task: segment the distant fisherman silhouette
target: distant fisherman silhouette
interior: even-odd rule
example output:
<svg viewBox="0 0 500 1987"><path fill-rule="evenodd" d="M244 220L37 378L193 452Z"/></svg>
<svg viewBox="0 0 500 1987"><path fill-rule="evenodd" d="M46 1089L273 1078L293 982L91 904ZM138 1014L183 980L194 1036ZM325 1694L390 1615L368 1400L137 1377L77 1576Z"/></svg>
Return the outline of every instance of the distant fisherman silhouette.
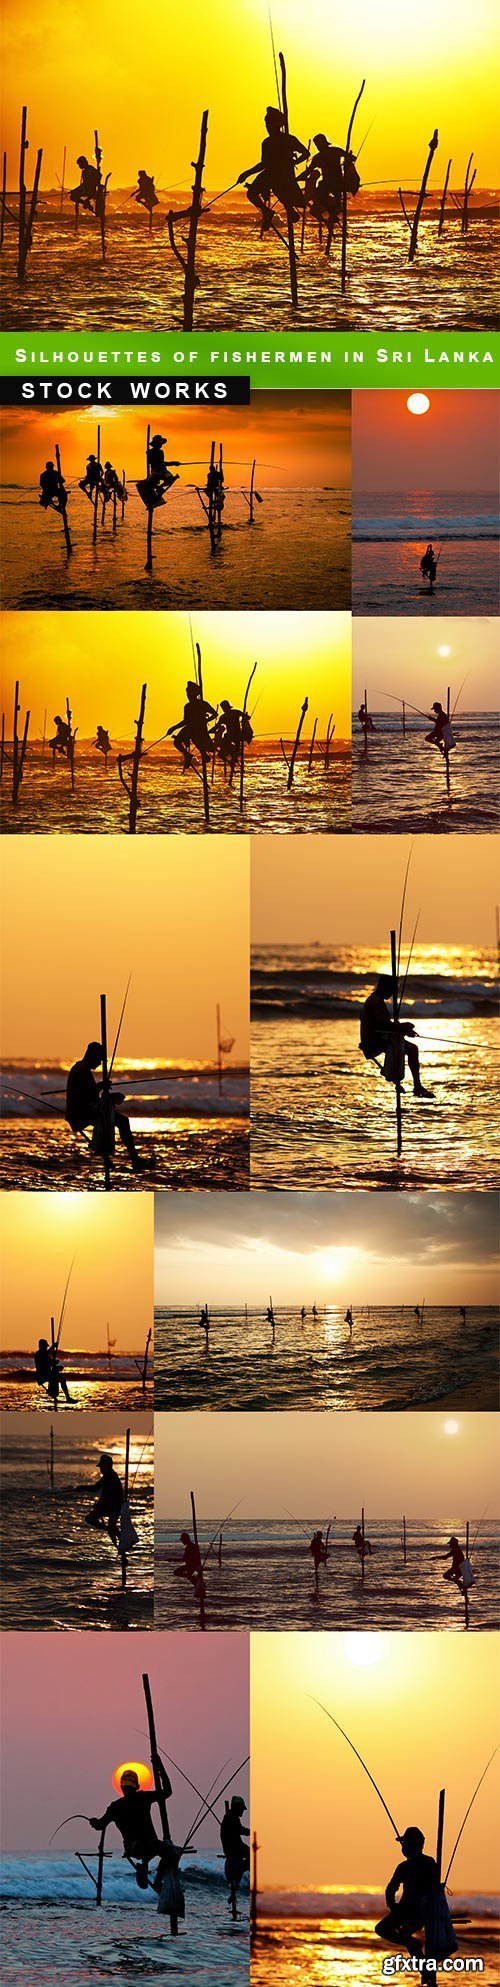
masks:
<svg viewBox="0 0 500 1987"><path fill-rule="evenodd" d="M434 716L433 728L431 732L425 735L425 742L437 745L443 756L455 747L456 742L447 712L443 708L438 699L431 705Z"/></svg>
<svg viewBox="0 0 500 1987"><path fill-rule="evenodd" d="M443 1576L444 1580L455 1583L460 1590L461 1586L461 1575L466 1556L462 1549L456 1536L452 1535L449 1540L448 1546L444 1554L437 1555L442 1559L451 1558L451 1564Z"/></svg>
<svg viewBox="0 0 500 1987"><path fill-rule="evenodd" d="M81 205L87 210L95 212L95 205L98 195L101 182L100 171L88 161L85 155L80 155L76 162L81 174L79 185L70 191L69 198L77 207Z"/></svg>
<svg viewBox="0 0 500 1987"><path fill-rule="evenodd" d="M423 1961L424 1949L417 1935L425 1927L425 1958L443 1959L457 1950L457 1944L435 1860L423 1853L425 1837L417 1827L408 1827L401 1839L404 1861L398 1865L385 1891L389 1914L376 1925L375 1930L378 1937L389 1943L404 1946L412 1958Z"/></svg>
<svg viewBox="0 0 500 1987"><path fill-rule="evenodd" d="M44 508L52 507L60 512L66 509L68 498L68 494L63 479L59 474L52 460L48 460L40 476L40 490L39 503Z"/></svg>
<svg viewBox="0 0 500 1987"><path fill-rule="evenodd" d="M318 1530L314 1534L309 1547L309 1551L313 1558L315 1577L315 1583L317 1590L319 1587L319 1567L327 1563L327 1552L326 1545L323 1539L322 1531Z"/></svg>
<svg viewBox="0 0 500 1987"><path fill-rule="evenodd" d="M360 182L355 168L352 154L346 155L345 150L331 144L324 133L318 133L314 137L316 152L312 157L307 171L305 184L306 198L313 212L320 222L325 220L332 229L339 219L343 195L344 175L346 170L349 190L357 192ZM349 173L353 182L349 186ZM357 182L354 186L354 174Z"/></svg>
<svg viewBox="0 0 500 1987"><path fill-rule="evenodd" d="M424 578L428 578L430 591L432 593L437 571L437 561L432 542L428 543L425 553L420 562L420 569Z"/></svg>
<svg viewBox="0 0 500 1987"><path fill-rule="evenodd" d="M99 1496L87 1516L86 1523L98 1530L103 1524L115 1546L118 1542L120 1514L124 1500L124 1490L122 1482L114 1468L112 1456L106 1452L100 1455L99 1465L102 1481L99 1491Z"/></svg>
<svg viewBox="0 0 500 1987"><path fill-rule="evenodd" d="M227 1883L237 1889L250 1864L250 1854L248 1844L242 1839L250 1834L250 1830L243 1824L242 1817L246 1809L246 1804L242 1797L234 1795L229 1803L225 1802L225 1812L220 1825L220 1837L225 1859L225 1872Z"/></svg>
<svg viewBox="0 0 500 1987"><path fill-rule="evenodd" d="M66 721L64 721L60 715L55 715L53 721L56 727L56 732L53 738L49 740L49 747L54 753L62 756L66 756L68 746L70 738L70 728Z"/></svg>
<svg viewBox="0 0 500 1987"><path fill-rule="evenodd" d="M367 711L365 703L363 702L358 711L358 719L365 733L368 732L373 733L376 729L371 716Z"/></svg>
<svg viewBox="0 0 500 1987"><path fill-rule="evenodd" d="M93 1126L97 1141L103 1129L103 1107L100 1087L94 1078L93 1071L102 1064L102 1045L98 1042L90 1042L82 1059L71 1068L67 1079L66 1096L66 1119L75 1133L82 1132L87 1126ZM121 1140L129 1155L134 1172L142 1171L142 1162L137 1151L127 1115L115 1107L124 1100L119 1092L111 1101L112 1122L118 1131Z"/></svg>
<svg viewBox="0 0 500 1987"><path fill-rule="evenodd" d="M108 730L99 724L97 724L96 737L94 741L95 748L103 755L106 761L111 748L111 743Z"/></svg>
<svg viewBox="0 0 500 1987"><path fill-rule="evenodd" d="M375 988L364 1004L361 1014L360 1033L360 1049L366 1060L376 1060L380 1055L384 1055L383 1074L388 1082L395 1081L397 1072L403 1080L406 1060L412 1074L414 1095L426 1099L433 1098L433 1092L424 1088L421 1081L418 1045L407 1038L414 1033L413 1023L394 1022L385 1001L392 991L392 980L387 975L379 975Z"/></svg>
<svg viewBox="0 0 500 1987"><path fill-rule="evenodd" d="M86 466L85 475L79 482L79 488L91 495L95 494L96 487L101 489L103 481L103 471L102 466L98 461L95 454L91 453L88 457Z"/></svg>
<svg viewBox="0 0 500 1987"><path fill-rule="evenodd" d="M265 114L266 136L262 142L260 162L240 172L237 184L245 184L249 179L253 183L247 186L247 198L261 212L263 231L271 224L271 198L273 194L293 220L297 220L304 201L304 193L296 176L295 165L307 159L307 149L297 137L286 133L283 112L270 105Z"/></svg>
<svg viewBox="0 0 500 1987"><path fill-rule="evenodd" d="M90 1817L90 1825L99 1832L105 1831L110 1824L114 1825L122 1838L125 1858L132 1860L136 1865L136 1877L139 1888L148 1888L148 1864L158 1855L160 1861L154 1888L161 1888L161 1861L164 1844L158 1837L153 1824L151 1812L152 1806L158 1803L158 1793L140 1790L138 1774L129 1767L121 1776L120 1782L122 1797L111 1803L101 1817ZM171 1783L162 1762L157 1760L165 1800L172 1795ZM169 1833L165 1841L171 1842Z"/></svg>
<svg viewBox="0 0 500 1987"><path fill-rule="evenodd" d="M178 478L171 475L172 468L178 468L182 465L177 461L167 462L164 453L164 448L167 438L157 434L152 437L148 448L147 455L150 478L159 490L170 487Z"/></svg>
<svg viewBox="0 0 500 1987"><path fill-rule="evenodd" d="M134 200L139 204L143 204L146 208L151 214L155 206L159 204L155 189L154 176L148 175L146 171L142 169L138 173L138 184L133 196Z"/></svg>
<svg viewBox="0 0 500 1987"><path fill-rule="evenodd" d="M361 1525L358 1524L353 1535L353 1543L360 1558L365 1554L372 1555L372 1546L370 1541L365 1538L363 1543L363 1534Z"/></svg>
<svg viewBox="0 0 500 1987"><path fill-rule="evenodd" d="M41 1338L34 1356L35 1372L37 1381L40 1386L46 1386L48 1395L51 1399L56 1399L60 1387L68 1404L71 1400L66 1380L56 1352L53 1353L46 1339Z"/></svg>
<svg viewBox="0 0 500 1987"><path fill-rule="evenodd" d="M179 1577L185 1577L194 1585L202 1574L202 1564L199 1548L188 1531L183 1531L179 1536L184 1548L182 1561L174 1569L174 1576Z"/></svg>

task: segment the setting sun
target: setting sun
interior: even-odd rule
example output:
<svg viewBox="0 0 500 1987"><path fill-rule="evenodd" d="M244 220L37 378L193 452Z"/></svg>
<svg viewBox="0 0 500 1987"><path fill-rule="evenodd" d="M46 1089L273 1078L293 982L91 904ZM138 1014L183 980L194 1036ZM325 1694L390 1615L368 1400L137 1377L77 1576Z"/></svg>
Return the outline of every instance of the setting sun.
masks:
<svg viewBox="0 0 500 1987"><path fill-rule="evenodd" d="M136 1774L141 1792L153 1788L153 1776L150 1768L139 1761L125 1761L115 1769L112 1778L112 1784L117 1792L121 1794L121 1777L126 1773L132 1772Z"/></svg>

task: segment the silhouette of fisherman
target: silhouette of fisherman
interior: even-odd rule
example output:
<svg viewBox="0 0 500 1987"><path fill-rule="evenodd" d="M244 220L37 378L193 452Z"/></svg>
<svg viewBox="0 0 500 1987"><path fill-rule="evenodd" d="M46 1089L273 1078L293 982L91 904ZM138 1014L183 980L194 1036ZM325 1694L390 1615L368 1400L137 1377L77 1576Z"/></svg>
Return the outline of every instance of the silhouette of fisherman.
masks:
<svg viewBox="0 0 500 1987"><path fill-rule="evenodd" d="M199 1323L201 1328L205 1333L207 1350L209 1345L209 1331L210 1323L208 1305L202 1306Z"/></svg>
<svg viewBox="0 0 500 1987"><path fill-rule="evenodd" d="M110 1110L104 1108L101 1089L92 1072L102 1064L102 1043L92 1041L88 1045L84 1055L69 1071L66 1089L66 1119L75 1133L82 1132L88 1125L93 1127L92 1148L97 1151L113 1150L115 1126L128 1153L134 1172L141 1172L143 1165L136 1148L127 1114L115 1107L123 1102L123 1094L118 1092L109 1099Z"/></svg>
<svg viewBox="0 0 500 1987"><path fill-rule="evenodd" d="M177 469L181 466L180 461L167 461L164 454L164 448L167 438L157 434L151 438L147 453L148 466L150 479L159 495L179 478L171 474L172 468Z"/></svg>
<svg viewBox="0 0 500 1987"><path fill-rule="evenodd" d="M116 470L108 458L104 465L104 470L102 478L102 490L103 500L105 505L110 501L115 494L124 502L128 501L128 494Z"/></svg>
<svg viewBox="0 0 500 1987"><path fill-rule="evenodd" d="M397 1866L385 1892L388 1914L375 1927L377 1936L388 1943L398 1946L403 1945L412 1958L421 1961L424 1957L424 1948L417 1934L425 1928L425 1958L444 1959L458 1949L443 1888L440 1884L437 1865L434 1859L423 1854L425 1837L418 1827L408 1827L401 1838L404 1861Z"/></svg>
<svg viewBox="0 0 500 1987"><path fill-rule="evenodd" d="M385 1001L392 992L392 979L386 975L379 975L375 988L365 1002L361 1012L360 1033L360 1049L366 1060L377 1060L380 1055L384 1056L383 1073L387 1081L394 1082L397 1076L403 1081L407 1061L412 1075L414 1096L430 1100L435 1094L421 1084L419 1051L416 1043L408 1039L415 1033L413 1023L394 1022Z"/></svg>
<svg viewBox="0 0 500 1987"><path fill-rule="evenodd" d="M425 742L435 744L443 756L455 747L455 740L448 714L443 708L439 700L436 700L431 707L434 715L433 727L430 733L425 735Z"/></svg>
<svg viewBox="0 0 500 1987"><path fill-rule="evenodd" d="M70 739L70 728L67 722L59 715L55 715L53 721L56 727L56 731L54 737L49 740L49 747L55 755L66 756Z"/></svg>
<svg viewBox="0 0 500 1987"><path fill-rule="evenodd" d="M95 212L101 184L101 176L99 168L88 161L85 155L81 155L75 160L80 171L80 181L77 187L70 190L69 198L77 208L81 205L86 210Z"/></svg>
<svg viewBox="0 0 500 1987"><path fill-rule="evenodd" d="M319 1590L319 1567L327 1563L327 1550L323 1535L321 1530L317 1530L314 1534L309 1546L309 1551L313 1558L316 1590Z"/></svg>
<svg viewBox="0 0 500 1987"><path fill-rule="evenodd" d="M53 1352L45 1338L40 1338L37 1350L34 1355L35 1373L38 1385L47 1388L47 1394L53 1400L57 1399L60 1387L67 1402L71 1404L71 1398L63 1371L56 1351Z"/></svg>
<svg viewBox="0 0 500 1987"><path fill-rule="evenodd" d="M46 463L45 467L40 476L39 482L40 490L39 503L44 508L52 507L60 513L66 509L68 498L68 494L62 477L55 466L53 460L49 459Z"/></svg>
<svg viewBox="0 0 500 1987"><path fill-rule="evenodd" d="M154 1888L160 1891L163 1877L162 1860L165 1844L171 1845L170 1832L163 1841L157 1836L151 1813L152 1807L159 1802L156 1791L148 1792L141 1790L137 1773L131 1768L126 1768L120 1778L121 1797L111 1803L101 1817L89 1817L91 1827L100 1833L113 1823L122 1839L124 1858L133 1862L136 1867L136 1882L141 1889L147 1889L149 1864L158 1856L159 1862L154 1882ZM172 1795L171 1783L162 1762L158 1756L157 1764L165 1800ZM167 1851L166 1862L170 1858Z"/></svg>
<svg viewBox="0 0 500 1987"><path fill-rule="evenodd" d="M307 149L298 138L286 132L283 111L269 105L265 114L266 137L262 141L260 162L241 171L236 184L244 184L250 180L251 184L247 186L247 198L261 213L262 233L272 224L271 202L273 194L292 220L296 221L304 202L304 193L296 175L296 165L307 160Z"/></svg>
<svg viewBox="0 0 500 1987"><path fill-rule="evenodd" d="M209 729L209 719L216 719L216 709L202 697L199 685L195 680L189 680L186 685L186 703L184 707L183 718L168 729L167 736L172 738L173 745L183 758L183 772L193 765L191 748L196 747L203 758L211 755L213 748L213 736Z"/></svg>
<svg viewBox="0 0 500 1987"><path fill-rule="evenodd" d="M349 1306L346 1312L344 1321L348 1323L349 1327L349 1335L352 1336L353 1326L353 1315L352 1308Z"/></svg>
<svg viewBox="0 0 500 1987"><path fill-rule="evenodd" d="M232 706L229 700L223 699L220 705L220 716L217 721L214 733L214 746L225 767L228 760L230 764L230 785L234 776L234 772L241 754L242 740L246 745L252 742L254 734L249 714Z"/></svg>
<svg viewBox="0 0 500 1987"><path fill-rule="evenodd" d="M97 724L96 735L94 742L95 747L104 757L106 761L111 748L111 742L108 730L99 724Z"/></svg>
<svg viewBox="0 0 500 1987"><path fill-rule="evenodd" d="M243 1798L234 1794L230 1803L225 1801L225 1811L220 1826L220 1838L225 1860L225 1872L226 1880L231 1889L237 1890L245 1873L250 1869L250 1849L244 1838L250 1836L250 1830L243 1823L242 1817L246 1810L246 1804Z"/></svg>
<svg viewBox="0 0 500 1987"><path fill-rule="evenodd" d="M132 196L137 203L144 205L151 216L155 206L159 204L155 189L154 176L148 175L146 171L142 169L138 171L138 185Z"/></svg>
<svg viewBox="0 0 500 1987"><path fill-rule="evenodd" d="M223 469L213 462L208 468L205 492L214 509L221 512L225 504L225 489Z"/></svg>
<svg viewBox="0 0 500 1987"><path fill-rule="evenodd" d="M376 730L371 715L367 712L366 703L362 702L358 711L358 719L365 734L368 732L372 733Z"/></svg>
<svg viewBox="0 0 500 1987"><path fill-rule="evenodd" d="M202 1574L202 1564L199 1548L188 1531L183 1531L180 1535L180 1540L184 1548L182 1561L174 1568L174 1577L184 1577L194 1585Z"/></svg>
<svg viewBox="0 0 500 1987"><path fill-rule="evenodd" d="M102 1481L99 1487L99 1495L86 1518L86 1523L96 1529L106 1528L113 1543L117 1546L119 1534L119 1521L124 1499L124 1489L120 1478L114 1468L112 1455L104 1451L99 1458L99 1469Z"/></svg>
<svg viewBox="0 0 500 1987"><path fill-rule="evenodd" d="M305 200L320 223L326 221L332 232L339 218L343 199L345 150L332 145L324 133L316 133L313 140L316 150L311 159L307 169L305 181Z"/></svg>
<svg viewBox="0 0 500 1987"><path fill-rule="evenodd" d="M442 1559L450 1557L451 1563L444 1574L443 1579L449 1582L454 1582L461 1591L462 1569L465 1562L466 1556L454 1534L450 1538L445 1552L437 1556Z"/></svg>
<svg viewBox="0 0 500 1987"><path fill-rule="evenodd" d="M103 481L103 470L94 453L90 453L87 459L85 475L79 482L79 488L90 496L94 496L96 488L101 489Z"/></svg>
<svg viewBox="0 0 500 1987"><path fill-rule="evenodd" d="M358 1524L353 1535L353 1543L359 1556L362 1560L364 1554L372 1555L372 1546L370 1541L365 1538L363 1543L363 1533L361 1525Z"/></svg>
<svg viewBox="0 0 500 1987"><path fill-rule="evenodd" d="M423 577L429 579L429 589L432 594L437 572L437 559L432 542L430 541L420 562L420 569Z"/></svg>

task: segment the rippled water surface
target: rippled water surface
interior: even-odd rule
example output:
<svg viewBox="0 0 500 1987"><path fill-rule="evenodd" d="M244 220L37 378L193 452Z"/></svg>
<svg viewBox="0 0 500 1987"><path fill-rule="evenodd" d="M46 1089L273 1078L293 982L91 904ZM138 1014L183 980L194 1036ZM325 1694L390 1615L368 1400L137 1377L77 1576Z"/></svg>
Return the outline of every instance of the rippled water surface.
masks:
<svg viewBox="0 0 500 1987"><path fill-rule="evenodd" d="M169 1410L298 1409L417 1409L445 1403L450 1393L469 1407L497 1408L498 1402L499 1315L497 1307L468 1307L464 1325L458 1307L421 1306L417 1328L414 1307L354 1307L352 1336L345 1320L345 1306L326 1305L314 1319L309 1302L303 1324L300 1316L301 1292L293 1309L275 1303L275 1339L261 1309L211 1308L208 1352L199 1323L200 1309L155 1308L155 1407Z"/></svg>
<svg viewBox="0 0 500 1987"><path fill-rule="evenodd" d="M130 1512L140 1542L128 1555L127 1586L123 1592L120 1557L106 1530L97 1531L86 1524L86 1516L96 1500L101 1479L97 1465L103 1444L107 1444L122 1482L124 1473L126 1420L104 1424L101 1440L85 1432L85 1422L52 1417L30 1416L29 1439L25 1439L25 1416L5 1415L2 1425L2 1626L26 1630L51 1629L126 1629L153 1626L153 1461L150 1418L136 1416L131 1426L130 1471ZM50 1428L54 1433L54 1487L50 1477Z"/></svg>
<svg viewBox="0 0 500 1987"><path fill-rule="evenodd" d="M218 1539L204 1564L206 1629L302 1632L306 1631L363 1629L463 1631L467 1626L464 1598L444 1577L445 1565L440 1560L452 1531L465 1542L465 1523L455 1513L425 1523L407 1518L407 1559L403 1561L402 1520L372 1521L367 1510L365 1524L373 1555L366 1555L364 1581L352 1537L358 1517L332 1523L327 1564L320 1571L317 1593L308 1545L316 1528L326 1529L324 1514L301 1515L299 1524L288 1519L252 1520L238 1512L224 1529L220 1566L217 1554ZM179 1630L200 1628L199 1606L190 1583L173 1572L183 1553L178 1537L188 1522L187 1512L174 1520L155 1520L155 1628ZM468 1603L468 1628L495 1630L500 1626L499 1571L499 1526L486 1520L480 1530L473 1555L475 1578ZM197 1523L203 1561L217 1528L217 1518ZM471 1521L471 1539L481 1518Z"/></svg>
<svg viewBox="0 0 500 1987"><path fill-rule="evenodd" d="M287 770L278 743L265 757L248 751L245 760L243 813L239 803L239 770L231 787L218 766L209 791L211 832L221 833L340 833L351 829L351 757L348 745L333 752L327 772L317 756L309 775L305 750L297 763L293 787L287 792ZM1 825L4 833L128 833L128 802L121 785L114 751L106 773L97 754L77 747L75 788L73 792L67 766L52 766L50 753L42 757L41 745L29 746L19 804L14 809L6 769L1 790ZM144 760L139 783L140 806L136 833L205 833L202 784L195 770L183 776L177 754L175 765L169 758L148 756Z"/></svg>
<svg viewBox="0 0 500 1987"><path fill-rule="evenodd" d="M450 755L450 785L448 794L445 762L438 750L425 744L426 722L411 716L406 719L406 737L403 733L401 716L373 710L374 731L365 754L362 732L355 713L353 717L353 828L354 832L471 833L497 828L499 820L499 740L497 715L489 712L460 714L452 726L457 745Z"/></svg>
<svg viewBox="0 0 500 1987"><path fill-rule="evenodd" d="M270 1913L261 1923L252 1954L251 1978L254 1987L299 1987L381 1987L383 1955L390 1951L375 1938L375 1920L325 1918L312 1921L306 1917L274 1920ZM480 1978L490 1987L497 1987L498 1941L494 1924L474 1919L467 1928L460 1927L460 1954L481 1957L484 1965Z"/></svg>
<svg viewBox="0 0 500 1987"><path fill-rule="evenodd" d="M142 1983L173 1981L201 1987L247 1987L249 1976L248 1900L239 1899L239 1921L234 1927L229 1916L226 1893L214 1863L212 1874L204 1870L198 1883L192 1859L190 1876L185 1870L186 1914L176 1939L171 1939L168 1919L157 1915L155 1898L149 1893L143 1896L136 1890L133 1876L120 1861L105 1861L103 1906L97 1912L92 1901L92 1885L73 1858L4 1858L2 1889L2 1981L6 1987L52 1987L61 1980L65 1987L95 1987L95 1983L123 1981L130 1987L142 1987ZM82 1849L85 1854L87 1831L82 1823Z"/></svg>

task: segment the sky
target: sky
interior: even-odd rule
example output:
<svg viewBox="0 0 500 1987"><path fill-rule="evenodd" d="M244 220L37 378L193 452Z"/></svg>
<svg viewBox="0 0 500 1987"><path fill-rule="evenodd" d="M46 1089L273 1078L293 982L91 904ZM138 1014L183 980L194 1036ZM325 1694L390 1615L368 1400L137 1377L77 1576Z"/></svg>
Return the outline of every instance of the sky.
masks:
<svg viewBox="0 0 500 1987"><path fill-rule="evenodd" d="M416 617L404 620L359 618L353 621L353 710L357 707L367 688L369 707L393 714L397 711L397 703L381 691L392 692L394 699L413 701L426 712L437 697L446 705L446 689L450 686L452 708L458 695L457 716L467 711L498 711L498 621L489 617L465 619L442 617L430 621Z"/></svg>
<svg viewBox="0 0 500 1987"><path fill-rule="evenodd" d="M391 1414L389 1440L387 1414L265 1412L257 1417L251 1412L216 1414L157 1415L155 1421L155 1511L163 1521L189 1514L189 1491L194 1487L198 1518L214 1520L241 1497L243 1501L234 1518L285 1518L287 1506L299 1520L334 1512L339 1520L360 1515L363 1504L367 1522L406 1514L407 1520L444 1518L456 1526L468 1517L477 1521L487 1507L489 1521L499 1515L500 1469L496 1414L466 1412L458 1418L456 1435L447 1434L447 1419L443 1413ZM414 1469L417 1449L420 1468Z"/></svg>
<svg viewBox="0 0 500 1987"><path fill-rule="evenodd" d="M187 678L193 673L189 616L177 613L132 613L93 617L94 641L89 645L88 614L71 614L61 655L55 614L34 613L23 618L21 634L19 615L4 615L1 704L11 730L15 680L20 677L23 708L31 711L30 737L36 741L43 732L45 711L49 735L54 714L64 712L67 692L80 739L95 737L96 722L104 723L112 739L131 738L143 680L147 678L145 740L157 739L182 711ZM214 706L224 695L241 710L249 676L255 660L258 666L249 701L251 711L258 700L254 721L255 736L294 732L305 694L323 735L333 708L338 738L349 737L351 725L350 692L350 618L347 614L201 613L192 617L192 633L201 645L205 693ZM103 652L106 657L106 671L103 677Z"/></svg>
<svg viewBox="0 0 500 1987"><path fill-rule="evenodd" d="M189 183L203 108L209 108L206 186L225 186L259 155L264 109L276 96L267 0L221 0L213 17L198 0L187 10L166 11L160 0L150 0L147 37L137 32L137 14L131 0L110 0L100 25L98 65L89 37L83 0L62 11L57 0L46 0L42 15L33 0L20 13L15 0L5 0L6 132L11 187L18 142L21 81L28 106L31 147L44 146L42 186L54 185L67 144L66 186L76 183L75 159L82 150L91 155L96 123L112 187L132 185L138 166L156 174L159 184ZM382 0L375 11L371 0L338 0L334 10L330 0L272 0L275 46L286 54L291 129L304 140L323 128L337 144L344 144L349 115L364 75L366 86L354 133L360 144L372 118L376 119L362 156L365 177L420 177L437 117L441 142L430 185L440 185L448 156L453 155L455 185L463 180L468 154L475 144L479 187L498 182L495 83L497 24L495 0L477 0L472 11L465 0Z"/></svg>
<svg viewBox="0 0 500 1987"><path fill-rule="evenodd" d="M212 1058L216 1052L216 1004L222 1001L225 1024L235 1036L233 1059L245 1060L248 1048L248 849L238 838L218 836L206 841L201 837L12 837L3 848L1 1009L3 1056L78 1059L89 1041L99 1036L99 995L108 995L108 1039L113 1043L130 971L132 978L119 1048L123 1058ZM222 931L231 943L219 944Z"/></svg>
<svg viewBox="0 0 500 1987"><path fill-rule="evenodd" d="M260 491L275 487L329 486L350 491L351 475L350 428L350 395L343 393L294 394L285 390L276 393L258 392L248 407L179 407L172 412L154 404L142 409L114 407L76 411L54 407L2 410L3 484L36 484L47 459L54 459L55 445L59 441L63 476L70 482L83 476L88 453L97 451L97 420L101 425L101 460L109 458L130 483L144 476L148 419L154 431L166 434L165 457L185 465L179 481L191 485L207 473L212 438L223 442L228 487L249 486L252 460L256 458L256 486Z"/></svg>
<svg viewBox="0 0 500 1987"><path fill-rule="evenodd" d="M262 1634L252 1637L252 1819L262 1846L259 1869L261 1885L384 1887L401 1854L381 1805L351 1751L310 1698L319 1698L348 1734L366 1762L402 1832L410 1824L423 1828L429 1853L435 1853L439 1788L446 1788L445 1868L475 1787L499 1737L497 1637L492 1635L361 1634ZM491 1769L465 1829L450 1878L454 1892L496 1890L498 1877L498 1764Z"/></svg>
<svg viewBox="0 0 500 1987"><path fill-rule="evenodd" d="M336 944L389 945L390 928L398 925L405 872L410 846L407 838L353 836L343 839L323 837L253 838L251 871L251 921L253 945L306 944ZM495 935L495 905L498 900L498 850L495 836L450 838L446 843L424 835L413 846L406 905L405 935L408 942L419 910L418 944L493 944Z"/></svg>
<svg viewBox="0 0 500 1987"><path fill-rule="evenodd" d="M62 1819L81 1807L83 1814L100 1813L113 1797L112 1776L117 1765L133 1758L149 1762L146 1713L141 1679L144 1671L150 1678L159 1745L176 1745L176 1759L203 1794L226 1759L235 1770L248 1752L248 1639L223 1633L213 1638L181 1633L167 1637L153 1632L119 1636L93 1633L59 1635L9 1632L2 1636L3 1796L3 1854L47 1854L49 1837ZM175 1840L183 1842L199 1806L193 1791L183 1783L180 1771L169 1766L173 1790L170 1817ZM93 1836L81 1820L59 1834L50 1853L56 1855L93 1846ZM196 1839L201 1848L219 1847L216 1822L208 1815ZM234 1782L246 1793L248 1768ZM113 1854L120 1854L117 1836L113 1836Z"/></svg>
<svg viewBox="0 0 500 1987"><path fill-rule="evenodd" d="M107 1344L106 1325L116 1342L116 1354L143 1349L149 1327L153 1325L153 1212L150 1195L126 1197L72 1193L47 1194L15 1192L0 1196L0 1344L3 1350L32 1350L40 1336L50 1336L50 1317L59 1322L67 1278L73 1264L61 1335L61 1350L103 1351Z"/></svg>
<svg viewBox="0 0 500 1987"><path fill-rule="evenodd" d="M212 1306L267 1305L271 1289L275 1305L326 1303L357 1304L434 1303L498 1303L498 1211L494 1193L420 1193L404 1195L337 1192L286 1192L274 1196L256 1190L251 1194L155 1195L155 1301L158 1306L192 1307L202 1300Z"/></svg>
<svg viewBox="0 0 500 1987"><path fill-rule="evenodd" d="M406 393L367 391L354 395L352 444L353 458L353 501L355 515L357 496L367 492L397 491L442 493L449 490L457 493L496 492L498 484L498 404L496 395L487 391L432 392L429 388L429 411L420 417L408 412Z"/></svg>
<svg viewBox="0 0 500 1987"><path fill-rule="evenodd" d="M131 1478L147 1443L144 1468L151 1476L152 1448L152 1421L150 1413L136 1413L132 1416L110 1410L85 1410L76 1420L60 1414L57 1425L57 1454L62 1459L66 1444L74 1460L75 1450L80 1442L85 1450L93 1443L96 1451L96 1471L99 1454L104 1450L112 1452L117 1470L123 1468L125 1457L125 1442L127 1426L131 1427L130 1462ZM31 1444L36 1452L48 1447L49 1427L46 1410L40 1409L28 1413L23 1410L4 1410L0 1417L3 1453L6 1464L9 1446L13 1447L14 1456L19 1455L21 1445L28 1449Z"/></svg>

